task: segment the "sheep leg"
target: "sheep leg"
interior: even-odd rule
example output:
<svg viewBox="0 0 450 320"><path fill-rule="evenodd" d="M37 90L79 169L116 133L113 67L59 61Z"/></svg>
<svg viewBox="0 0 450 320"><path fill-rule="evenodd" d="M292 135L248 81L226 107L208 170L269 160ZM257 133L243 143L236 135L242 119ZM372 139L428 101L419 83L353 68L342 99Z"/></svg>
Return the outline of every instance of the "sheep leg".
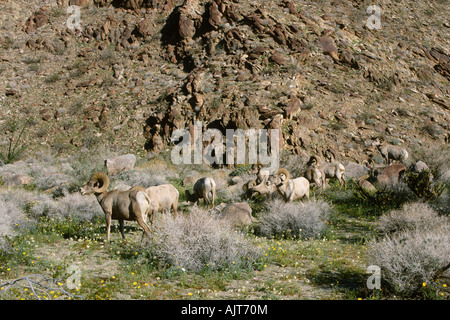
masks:
<svg viewBox="0 0 450 320"><path fill-rule="evenodd" d="M110 230L112 215L111 213L107 213L105 214L106 220L106 225L107 223L106 230L106 241L109 242L110 234Z"/></svg>
<svg viewBox="0 0 450 320"><path fill-rule="evenodd" d="M341 177L342 181L342 185L344 186L344 192L346 189L346 181L344 177Z"/></svg>
<svg viewBox="0 0 450 320"><path fill-rule="evenodd" d="M145 234L147 235L148 239L152 239L150 237L150 231L151 231L149 227L145 222L143 218L144 217L138 217L136 220L141 227L144 231Z"/></svg>
<svg viewBox="0 0 450 320"><path fill-rule="evenodd" d="M175 204L172 204L173 214L176 215L177 215L177 203L173 203Z"/></svg>
<svg viewBox="0 0 450 320"><path fill-rule="evenodd" d="M123 240L125 240L124 227L124 220L119 220L119 229L122 236Z"/></svg>

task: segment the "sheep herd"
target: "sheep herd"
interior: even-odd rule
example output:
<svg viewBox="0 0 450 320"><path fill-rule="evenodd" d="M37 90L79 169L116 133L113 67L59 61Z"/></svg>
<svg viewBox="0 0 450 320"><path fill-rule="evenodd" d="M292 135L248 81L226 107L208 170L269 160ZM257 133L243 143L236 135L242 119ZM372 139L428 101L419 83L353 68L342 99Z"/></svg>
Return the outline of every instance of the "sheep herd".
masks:
<svg viewBox="0 0 450 320"><path fill-rule="evenodd" d="M82 194L94 194L105 214L107 226L106 231L106 238L109 242L111 220L118 220L122 237L125 239L123 230L125 221L137 221L146 236L150 238L150 228L147 223L148 218L153 225L155 215L159 212L168 213L172 208L173 214L177 213L179 194L178 190L171 184L164 184L147 188L137 186L125 191L114 190L108 192L109 179L105 173L97 172L90 179L80 190ZM311 156L304 171L299 177L293 178L287 169L281 168L273 172L259 164L253 166L256 179L247 181L242 187L246 197L251 197L255 194L263 194L271 198L277 195L287 202L306 199L309 203L310 193L310 187L314 186L320 190L325 190L330 179L337 179L341 187L346 187L344 176L346 170L343 164L335 160L333 153L325 153L325 161L321 161L317 156ZM408 151L398 146L390 145L378 138L374 143L385 160L387 166L377 166L373 163L365 162L370 173L360 177L355 182L368 194L377 192L377 188L366 179L370 177L376 180L375 185L392 183L396 183L408 168L402 163L390 163L394 161L404 162L408 157ZM193 191L186 190L186 200L195 204L201 199L207 208L213 208L216 196L216 183L212 177L204 177L197 180L193 186ZM423 162L419 162L411 166L410 170L417 171L429 169Z"/></svg>

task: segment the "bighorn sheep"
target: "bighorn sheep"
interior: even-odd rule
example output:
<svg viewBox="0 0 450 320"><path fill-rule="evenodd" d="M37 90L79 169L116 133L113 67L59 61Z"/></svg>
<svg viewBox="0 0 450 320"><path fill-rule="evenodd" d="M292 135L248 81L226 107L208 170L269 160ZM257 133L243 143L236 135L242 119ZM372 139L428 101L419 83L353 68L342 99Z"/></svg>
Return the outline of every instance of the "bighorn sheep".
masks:
<svg viewBox="0 0 450 320"><path fill-rule="evenodd" d="M323 185L323 176L321 172L318 168L314 167L308 167L304 173L303 174L304 177L311 183L315 183L316 186L321 188Z"/></svg>
<svg viewBox="0 0 450 320"><path fill-rule="evenodd" d="M377 138L372 144L377 147L379 151L385 160L387 165L391 164L391 160L395 160L397 161L404 162L409 156L408 152L403 148L398 146L392 145L389 144L385 142L384 138Z"/></svg>
<svg viewBox="0 0 450 320"><path fill-rule="evenodd" d="M310 168L317 168L321 172L322 176L322 182L321 184L324 190L327 184L327 179L337 178L340 184L340 187L344 186L346 189L346 182L343 176L345 172L345 167L341 163L337 162L320 162L316 156L311 156L306 165Z"/></svg>
<svg viewBox="0 0 450 320"><path fill-rule="evenodd" d="M257 168L256 176L257 175L256 179L256 183L259 184L262 182L267 180L270 174L270 170L268 168L264 168L262 164L258 162L258 163L253 166L256 168Z"/></svg>
<svg viewBox="0 0 450 320"><path fill-rule="evenodd" d="M109 241L111 221L113 219L119 221L121 235L123 239L125 239L124 230L124 221L126 220L130 221L136 220L144 231L144 233L150 238L150 229L145 220L151 204L151 201L143 187L136 186L126 191L113 190L108 192L109 180L108 176L102 172L97 172L91 176L90 180L80 189L82 195L94 194L96 197L105 214L107 226L106 231L106 240Z"/></svg>
<svg viewBox="0 0 450 320"><path fill-rule="evenodd" d="M291 202L295 200L299 200L306 197L309 202L309 181L305 177L301 177L293 179L290 179L289 171L283 168L280 168L275 175L270 175L267 181L263 182L249 190L253 191L258 192L262 194L273 194L276 190L286 202Z"/></svg>
<svg viewBox="0 0 450 320"><path fill-rule="evenodd" d="M172 209L175 215L177 213L179 194L178 190L174 186L170 184L162 184L162 185L147 187L146 192L149 197L151 201L150 212L151 210L151 223L153 224L154 217L157 212L168 213Z"/></svg>
<svg viewBox="0 0 450 320"><path fill-rule="evenodd" d="M376 184L385 186L388 185L393 185L397 184L399 180L403 175L406 172L407 168L402 164L391 164L391 165L381 168L377 168L372 171L372 174L375 179L376 177Z"/></svg>
<svg viewBox="0 0 450 320"><path fill-rule="evenodd" d="M243 184L242 189L245 193L245 195L246 197L251 198L253 196L253 192L249 190L253 187L257 185L256 180L250 180Z"/></svg>
<svg viewBox="0 0 450 320"><path fill-rule="evenodd" d="M213 208L216 194L216 184L213 178L208 177L199 178L195 183L193 187L193 193L186 189L186 197L189 202L197 203L200 199L204 199L204 205L211 205L211 208Z"/></svg>

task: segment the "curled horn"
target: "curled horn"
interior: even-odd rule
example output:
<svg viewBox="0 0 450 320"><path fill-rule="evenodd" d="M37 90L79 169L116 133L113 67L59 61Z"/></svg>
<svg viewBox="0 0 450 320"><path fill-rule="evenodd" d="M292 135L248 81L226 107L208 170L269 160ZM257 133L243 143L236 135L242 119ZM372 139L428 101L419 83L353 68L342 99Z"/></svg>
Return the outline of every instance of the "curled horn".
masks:
<svg viewBox="0 0 450 320"><path fill-rule="evenodd" d="M284 174L286 177L285 181L282 182L285 183L289 180L290 176L290 174L288 170L284 168L280 168L279 170L278 168L277 175Z"/></svg>
<svg viewBox="0 0 450 320"><path fill-rule="evenodd" d="M319 162L319 158L317 156L313 155L309 158L309 159L307 163L307 165L311 166L315 161L316 166Z"/></svg>
<svg viewBox="0 0 450 320"><path fill-rule="evenodd" d="M107 175L105 173L101 172L97 172L91 176L90 180L93 181L97 182L99 185L99 187L97 187L93 188L94 192L97 193L102 193L106 191L109 185L109 179Z"/></svg>

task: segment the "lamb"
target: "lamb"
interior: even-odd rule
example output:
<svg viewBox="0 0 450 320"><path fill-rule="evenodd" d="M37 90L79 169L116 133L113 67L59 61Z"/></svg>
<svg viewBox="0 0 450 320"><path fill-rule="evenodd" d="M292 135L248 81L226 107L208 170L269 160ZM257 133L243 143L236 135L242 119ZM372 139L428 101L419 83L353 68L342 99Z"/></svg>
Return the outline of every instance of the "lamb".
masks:
<svg viewBox="0 0 450 320"><path fill-rule="evenodd" d="M193 193L186 189L186 197L189 202L197 203L200 199L204 199L204 205L211 206L213 209L216 193L216 184L213 178L205 177L198 179L195 183L193 187Z"/></svg>
<svg viewBox="0 0 450 320"><path fill-rule="evenodd" d="M102 172L97 172L91 176L90 180L82 187L80 189L82 195L94 194L96 197L105 214L107 226L106 231L106 240L109 241L110 235L110 228L112 219L119 221L121 235L125 241L124 228L124 221L137 221L149 239L150 237L150 229L145 220L152 202L146 193L145 188L138 186L131 188L130 190L124 191L113 190L108 192L109 180L108 176Z"/></svg>
<svg viewBox="0 0 450 320"><path fill-rule="evenodd" d="M178 190L174 186L170 184L163 184L161 185L148 187L146 190L147 195L148 195L152 202L150 208L151 223L153 224L154 217L157 212L168 213L172 209L174 214L178 214L177 213L179 194Z"/></svg>
<svg viewBox="0 0 450 320"><path fill-rule="evenodd" d="M393 159L394 160L404 162L409 156L408 152L403 148L398 146L391 145L385 142L384 138L377 138L372 144L377 147L379 151L385 160L387 165L389 165Z"/></svg>
<svg viewBox="0 0 450 320"><path fill-rule="evenodd" d="M291 202L295 200L303 199L305 196L309 202L309 182L305 177L301 177L294 179L290 179L289 171L283 168L280 168L275 175L270 175L267 181L263 182L256 186L251 188L250 191L258 192L262 194L268 194L272 195L277 191L286 202Z"/></svg>

